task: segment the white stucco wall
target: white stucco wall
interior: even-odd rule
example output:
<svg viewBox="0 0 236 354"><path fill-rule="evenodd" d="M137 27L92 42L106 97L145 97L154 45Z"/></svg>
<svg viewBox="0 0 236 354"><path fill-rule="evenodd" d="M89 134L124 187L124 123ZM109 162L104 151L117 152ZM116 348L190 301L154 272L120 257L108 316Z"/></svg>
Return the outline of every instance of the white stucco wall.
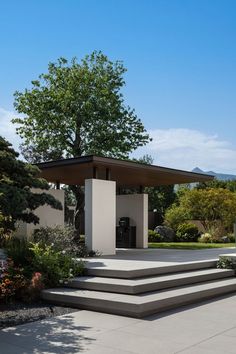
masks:
<svg viewBox="0 0 236 354"><path fill-rule="evenodd" d="M94 179L89 179L85 181L85 243L89 250L101 252L104 255L111 255L115 254L116 230L116 183L113 181Z"/></svg>
<svg viewBox="0 0 236 354"><path fill-rule="evenodd" d="M64 226L64 190L50 189L46 191L43 191L39 189L31 189L35 193L40 193L44 192L49 194L53 196L62 203L63 210L59 210L55 209L48 205L41 206L34 211L34 214L38 216L40 220L38 224L35 225L32 223L29 224L21 222L21 221L17 223L17 229L15 234L18 236L30 237L36 228L50 226L48 227L60 226Z"/></svg>
<svg viewBox="0 0 236 354"><path fill-rule="evenodd" d="M147 248L148 246L148 194L130 194L128 195L116 195L116 223L118 224L120 217L129 217L131 226L136 226L136 248Z"/></svg>

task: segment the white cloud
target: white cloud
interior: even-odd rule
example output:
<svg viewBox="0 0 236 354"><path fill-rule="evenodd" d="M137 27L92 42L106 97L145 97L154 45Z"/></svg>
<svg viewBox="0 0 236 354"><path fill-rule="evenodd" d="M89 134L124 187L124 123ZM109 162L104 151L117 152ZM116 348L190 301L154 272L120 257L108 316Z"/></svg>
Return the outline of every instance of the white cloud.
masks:
<svg viewBox="0 0 236 354"><path fill-rule="evenodd" d="M138 149L135 153L136 157L141 156L146 153L151 155L154 158L155 164L165 166L182 169L191 170L197 166L204 170L213 170L217 172L228 173L232 173L236 174L236 149L229 142L221 140L217 135L208 135L200 131L188 129L174 129L160 130L150 130L149 132L153 140L148 146Z"/></svg>
<svg viewBox="0 0 236 354"><path fill-rule="evenodd" d="M18 152L19 150L19 146L21 142L21 141L20 137L16 134L16 125L11 123L11 120L19 116L16 112L6 110L0 107L0 135L7 139L13 146Z"/></svg>

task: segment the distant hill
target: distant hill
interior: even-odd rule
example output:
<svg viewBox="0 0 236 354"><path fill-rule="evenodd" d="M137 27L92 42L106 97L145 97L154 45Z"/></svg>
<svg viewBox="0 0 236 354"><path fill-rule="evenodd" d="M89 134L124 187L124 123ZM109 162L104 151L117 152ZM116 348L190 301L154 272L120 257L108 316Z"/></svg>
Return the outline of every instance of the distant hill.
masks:
<svg viewBox="0 0 236 354"><path fill-rule="evenodd" d="M192 172L205 174L209 174L215 176L216 179L224 181L231 180L236 180L236 175L225 174L221 173L217 173L213 171L204 171L197 167L193 169Z"/></svg>

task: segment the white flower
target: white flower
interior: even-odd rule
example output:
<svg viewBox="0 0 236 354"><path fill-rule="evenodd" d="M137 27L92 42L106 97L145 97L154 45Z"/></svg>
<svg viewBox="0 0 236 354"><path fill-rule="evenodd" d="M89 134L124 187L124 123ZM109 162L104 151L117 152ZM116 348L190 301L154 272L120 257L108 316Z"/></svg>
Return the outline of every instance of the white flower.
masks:
<svg viewBox="0 0 236 354"><path fill-rule="evenodd" d="M62 254L65 254L67 252L64 250L63 249Z"/></svg>

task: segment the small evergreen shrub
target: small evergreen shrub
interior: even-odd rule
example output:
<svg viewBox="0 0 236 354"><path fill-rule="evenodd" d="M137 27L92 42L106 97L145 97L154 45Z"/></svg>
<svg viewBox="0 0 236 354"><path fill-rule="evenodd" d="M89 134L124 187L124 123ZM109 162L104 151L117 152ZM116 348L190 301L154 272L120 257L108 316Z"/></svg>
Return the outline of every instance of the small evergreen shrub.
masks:
<svg viewBox="0 0 236 354"><path fill-rule="evenodd" d="M217 263L217 268L226 269L232 269L236 270L236 264L235 260L233 260L227 257L228 256L223 257L221 256Z"/></svg>
<svg viewBox="0 0 236 354"><path fill-rule="evenodd" d="M152 230L148 230L148 242L163 242L163 239L161 235L156 232Z"/></svg>
<svg viewBox="0 0 236 354"><path fill-rule="evenodd" d="M177 229L176 236L176 241L179 242L196 242L198 238L199 234L199 232L197 226L193 224L189 223L184 223L180 225L179 225Z"/></svg>

